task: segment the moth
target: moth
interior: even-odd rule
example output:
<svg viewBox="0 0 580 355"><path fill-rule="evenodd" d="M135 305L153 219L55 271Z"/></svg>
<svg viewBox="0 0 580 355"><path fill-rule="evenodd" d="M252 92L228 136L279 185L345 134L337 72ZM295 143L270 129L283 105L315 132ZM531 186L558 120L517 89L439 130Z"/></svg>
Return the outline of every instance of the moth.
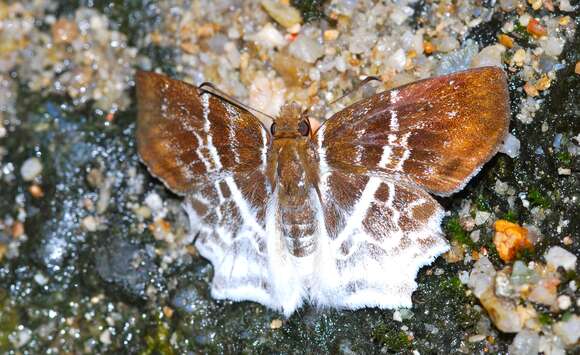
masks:
<svg viewBox="0 0 580 355"><path fill-rule="evenodd" d="M172 191L183 197L198 252L212 263L214 272L210 293L214 298L257 302L290 315L305 302L319 306L345 309L410 307L418 270L449 249L440 226L444 211L432 195L447 196L459 191L498 150L508 130L509 116L507 81L503 70L493 67L484 67L419 81L363 99L335 114L313 132L305 113L296 103L285 104L271 127L266 127L252 114L192 85L150 72L139 72L136 79L138 110L136 134L138 153L152 175L158 178Z"/></svg>

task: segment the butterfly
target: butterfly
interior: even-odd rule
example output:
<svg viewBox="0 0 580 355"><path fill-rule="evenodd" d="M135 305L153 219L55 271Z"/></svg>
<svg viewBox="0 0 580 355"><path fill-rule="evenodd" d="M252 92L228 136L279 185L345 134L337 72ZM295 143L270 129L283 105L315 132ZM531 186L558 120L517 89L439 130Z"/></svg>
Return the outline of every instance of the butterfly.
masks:
<svg viewBox="0 0 580 355"><path fill-rule="evenodd" d="M189 217L196 248L213 265L212 296L217 299L255 301L289 316L306 302L319 306L345 309L410 307L417 271L449 248L440 226L445 211L431 195L447 196L459 191L498 150L507 133L509 120L507 80L503 70L493 67L484 67L418 81L359 101L332 116L313 132L306 113L295 102L284 105L272 126L267 128L254 114L194 86L151 72L138 72L136 79L138 113L136 133L138 153L152 175L158 178L173 192L184 197L183 206Z"/></svg>

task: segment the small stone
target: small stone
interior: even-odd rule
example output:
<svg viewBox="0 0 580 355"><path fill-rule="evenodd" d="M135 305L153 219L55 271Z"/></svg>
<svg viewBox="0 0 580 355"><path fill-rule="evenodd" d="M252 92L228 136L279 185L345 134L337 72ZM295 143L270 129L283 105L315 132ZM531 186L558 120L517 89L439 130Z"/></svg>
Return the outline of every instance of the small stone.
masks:
<svg viewBox="0 0 580 355"><path fill-rule="evenodd" d="M286 46L287 42L283 35L270 23L268 23L258 32L254 34L247 37L246 39L252 41L256 42L257 44L267 48L273 48L275 47L280 48Z"/></svg>
<svg viewBox="0 0 580 355"><path fill-rule="evenodd" d="M475 217L475 224L479 226L482 225L490 218L491 214L490 212L482 211L477 211Z"/></svg>
<svg viewBox="0 0 580 355"><path fill-rule="evenodd" d="M324 55L324 50L323 46L313 39L305 35L299 35L295 41L290 44L289 49L289 53L298 58L308 63L312 63L316 62L316 60Z"/></svg>
<svg viewBox="0 0 580 355"><path fill-rule="evenodd" d="M553 326L554 333L560 337L566 345L570 346L576 343L580 337L580 316L573 314L569 319L558 322Z"/></svg>
<svg viewBox="0 0 580 355"><path fill-rule="evenodd" d="M531 293L528 296L528 300L540 304L551 306L555 305L557 301L557 288L561 281L557 278L551 277L546 277L548 278L543 278L536 284L534 286Z"/></svg>
<svg viewBox="0 0 580 355"><path fill-rule="evenodd" d="M78 29L75 21L70 21L66 19L61 18L52 25L52 34L53 42L57 44L65 43L68 44L72 43L78 36Z"/></svg>
<svg viewBox="0 0 580 355"><path fill-rule="evenodd" d="M580 75L580 61L578 61L577 63L576 61L575 68L575 73Z"/></svg>
<svg viewBox="0 0 580 355"><path fill-rule="evenodd" d="M514 355L524 355L537 354L539 351L540 339L539 334L530 330L524 329L515 336L513 341L509 348L509 354Z"/></svg>
<svg viewBox="0 0 580 355"><path fill-rule="evenodd" d="M43 167L41 161L37 157L33 157L28 159L22 164L20 172L22 177L25 181L30 181L34 180L37 176L41 174Z"/></svg>
<svg viewBox="0 0 580 355"><path fill-rule="evenodd" d="M519 154L520 148L521 143L520 143L519 139L510 133L508 133L504 141L500 147L500 152L501 152L507 155L511 158L515 158L520 155Z"/></svg>
<svg viewBox="0 0 580 355"><path fill-rule="evenodd" d="M501 0L499 1L501 9L506 12L509 12L514 10L518 4L518 1L516 0Z"/></svg>
<svg viewBox="0 0 580 355"><path fill-rule="evenodd" d="M470 239L475 243L479 242L481 234L481 232L478 228L478 230L475 230L470 233Z"/></svg>
<svg viewBox="0 0 580 355"><path fill-rule="evenodd" d="M469 342L472 343L480 342L486 339L486 336L481 334L477 334L477 335L470 336L468 339Z"/></svg>
<svg viewBox="0 0 580 355"><path fill-rule="evenodd" d="M163 202L161 198L157 193L153 192L150 192L146 197L144 202L154 213L160 211L163 207Z"/></svg>
<svg viewBox="0 0 580 355"><path fill-rule="evenodd" d="M272 116L277 116L281 107L285 101L285 97L286 89L284 81L280 78L271 78L261 74L257 74L252 83L249 90L249 105L254 108ZM268 128L271 123L272 122L264 122Z"/></svg>
<svg viewBox="0 0 580 355"><path fill-rule="evenodd" d="M498 39L500 43L501 44L508 49L513 47L514 45L514 43L513 38L512 38L509 36L504 34L500 34L498 37Z"/></svg>
<svg viewBox="0 0 580 355"><path fill-rule="evenodd" d="M474 265L474 267L469 277L468 286L472 289L475 296L479 298L485 291L492 288L495 275L496 275L496 270L487 257L481 257Z"/></svg>
<svg viewBox="0 0 580 355"><path fill-rule="evenodd" d="M88 217L83 218L81 224L83 228L87 231L92 232L96 231L98 228L99 224L97 220L94 216L86 216Z"/></svg>
<svg viewBox="0 0 580 355"><path fill-rule="evenodd" d="M523 321L521 318L516 306L511 300L501 297L497 297L494 293L493 289L489 288L479 298L481 303L486 310L490 318L496 327L500 330L507 333L517 333L522 329Z"/></svg>
<svg viewBox="0 0 580 355"><path fill-rule="evenodd" d="M331 42L329 41L333 41L337 39L339 35L339 31L334 29L330 30L328 30L324 31L323 36L324 41Z"/></svg>
<svg viewBox="0 0 580 355"><path fill-rule="evenodd" d="M517 66L523 66L524 63L526 58L526 52L524 49L520 48L521 49L516 50L512 58L512 63L513 63Z"/></svg>
<svg viewBox="0 0 580 355"><path fill-rule="evenodd" d="M32 331L29 329L25 327L19 327L15 332L9 335L9 339L12 344L16 349L20 348L28 343L32 337Z"/></svg>
<svg viewBox="0 0 580 355"><path fill-rule="evenodd" d="M49 280L48 279L47 277L40 273L36 273L34 276L34 279L37 284L41 286L43 286L47 284Z"/></svg>
<svg viewBox="0 0 580 355"><path fill-rule="evenodd" d="M562 295L557 298L557 300L558 308L561 310L565 310L569 308L572 304L571 299L569 296L565 295Z"/></svg>
<svg viewBox="0 0 580 355"><path fill-rule="evenodd" d="M293 26L302 22L302 18L299 10L292 6L288 4L272 0L262 0L260 3L266 12L278 23L285 28L289 28Z"/></svg>
<svg viewBox="0 0 580 355"><path fill-rule="evenodd" d="M528 284L532 284L537 283L540 279L538 274L533 270L527 267L523 262L518 260L519 261L515 261L512 270L511 279L511 283L516 286L520 286Z"/></svg>
<svg viewBox="0 0 580 355"><path fill-rule="evenodd" d="M402 318L401 314L397 309L393 314L393 320L398 322L402 322Z"/></svg>
<svg viewBox="0 0 580 355"><path fill-rule="evenodd" d="M576 10L576 6L573 6L571 5L569 0L560 0L559 8L561 11L568 12L572 12Z"/></svg>
<svg viewBox="0 0 580 355"><path fill-rule="evenodd" d="M273 319L270 324L270 328L274 330L277 329L281 328L283 324L283 321L280 319Z"/></svg>
<svg viewBox="0 0 580 355"><path fill-rule="evenodd" d="M560 266L569 271L575 270L576 266L577 258L575 255L564 249L558 246L555 246L550 248L544 256L547 263L557 269Z"/></svg>
<svg viewBox="0 0 580 355"><path fill-rule="evenodd" d="M547 40L541 41L542 47L544 49L544 53L549 56L556 57L558 57L562 52L565 44L564 40L551 36L546 39Z"/></svg>
<svg viewBox="0 0 580 355"><path fill-rule="evenodd" d="M570 168L565 168L559 167L558 170L558 174L563 176L567 176L571 175L572 171Z"/></svg>
<svg viewBox="0 0 580 355"><path fill-rule="evenodd" d="M41 198L44 196L44 192L40 186L36 184L34 184L30 186L28 190L32 196L33 197L39 199L37 198Z"/></svg>
<svg viewBox="0 0 580 355"><path fill-rule="evenodd" d="M539 92L537 88L532 84L528 82L526 83L525 83L523 88L526 94L531 97L535 97L539 95Z"/></svg>
<svg viewBox="0 0 580 355"><path fill-rule="evenodd" d="M537 37L547 36L547 28L542 25L541 25L539 21L531 17L526 27L528 32L534 36Z"/></svg>
<svg viewBox="0 0 580 355"><path fill-rule="evenodd" d="M168 306L164 306L163 308L163 312L165 316L166 317L171 319L174 313L174 309Z"/></svg>
<svg viewBox="0 0 580 355"><path fill-rule="evenodd" d="M495 235L494 233L493 242L501 259L506 262L511 262L515 257L518 251L525 249L531 249L534 247L528 237L528 233L527 229L522 227L517 224L503 220L499 220L494 223Z"/></svg>
<svg viewBox="0 0 580 355"><path fill-rule="evenodd" d="M471 67L478 67L493 66L502 67L502 55L507 48L502 45L496 44L484 48L472 59L471 63Z"/></svg>
<svg viewBox="0 0 580 355"><path fill-rule="evenodd" d="M100 342L106 345L110 345L111 343L111 334L109 330L107 329L100 334L99 339Z"/></svg>

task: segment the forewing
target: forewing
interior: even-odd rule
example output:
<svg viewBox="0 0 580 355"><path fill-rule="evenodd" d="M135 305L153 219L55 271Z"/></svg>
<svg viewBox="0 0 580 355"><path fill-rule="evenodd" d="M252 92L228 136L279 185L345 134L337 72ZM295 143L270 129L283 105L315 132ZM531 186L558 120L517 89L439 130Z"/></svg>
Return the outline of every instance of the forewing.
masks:
<svg viewBox="0 0 580 355"><path fill-rule="evenodd" d="M501 69L494 67L474 69L412 83L394 90L384 92L358 102L330 118L316 133L327 167L362 173L371 172L405 176L434 194L448 195L461 189L469 180L497 151L507 132L509 121L508 89L505 75Z"/></svg>
<svg viewBox="0 0 580 355"><path fill-rule="evenodd" d="M174 192L186 195L184 206L190 219L191 233L196 236L195 245L202 256L211 261L214 269L214 278L212 284L212 295L217 299L252 300L277 308L277 303L273 301L267 257L265 247L265 213L271 189L264 173L266 166L266 155L269 144L269 134L255 117L207 93L201 94L196 87L153 73L140 72L137 77L138 118L137 127L138 153L153 175L157 176Z"/></svg>
<svg viewBox="0 0 580 355"><path fill-rule="evenodd" d="M269 146L269 134L256 117L207 93L201 93L195 86L151 72L138 72L137 77L138 118L136 131L138 152L152 174L162 180L170 189L179 194L184 194L190 191L197 185L201 185L234 172L244 172L265 168L267 147Z"/></svg>

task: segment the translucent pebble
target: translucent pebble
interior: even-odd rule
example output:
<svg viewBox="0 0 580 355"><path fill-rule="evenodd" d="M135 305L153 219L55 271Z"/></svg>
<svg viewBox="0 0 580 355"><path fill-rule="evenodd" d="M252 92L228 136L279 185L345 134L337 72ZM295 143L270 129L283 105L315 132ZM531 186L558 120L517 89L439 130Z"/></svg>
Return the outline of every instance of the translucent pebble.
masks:
<svg viewBox="0 0 580 355"><path fill-rule="evenodd" d="M474 268L471 272L468 283L468 286L472 289L475 296L479 298L488 288L492 287L494 278L496 274L496 270L487 257L482 257L474 264Z"/></svg>
<svg viewBox="0 0 580 355"><path fill-rule="evenodd" d="M324 50L323 46L313 39L309 37L304 35L300 35L295 41L290 44L289 49L290 54L309 63L313 63L317 61L316 60L324 55Z"/></svg>
<svg viewBox="0 0 580 355"><path fill-rule="evenodd" d="M21 167L20 171L22 178L26 181L31 181L39 175L42 171L43 167L41 162L37 157L33 157L26 160Z"/></svg>
<svg viewBox="0 0 580 355"><path fill-rule="evenodd" d="M500 152L504 153L512 158L516 158L519 154L520 147L520 143L519 139L514 136L510 133L506 137L503 143L500 147Z"/></svg>
<svg viewBox="0 0 580 355"><path fill-rule="evenodd" d="M495 44L484 48L472 59L471 63L471 67L475 67L494 66L502 67L502 55L505 51L505 47L499 44Z"/></svg>
<svg viewBox="0 0 580 355"><path fill-rule="evenodd" d="M549 249L545 256L547 263L557 268L561 266L562 267L567 270L575 270L576 266L577 258L575 255L564 249L558 246L554 246Z"/></svg>
<svg viewBox="0 0 580 355"><path fill-rule="evenodd" d="M562 339L564 343L568 345L572 345L576 343L580 337L580 316L573 314L569 319L558 322L554 325L554 332Z"/></svg>
<svg viewBox="0 0 580 355"><path fill-rule="evenodd" d="M515 336L513 341L509 348L509 353L513 355L526 355L537 354L539 351L540 336L537 333L530 330L525 329L520 332Z"/></svg>

